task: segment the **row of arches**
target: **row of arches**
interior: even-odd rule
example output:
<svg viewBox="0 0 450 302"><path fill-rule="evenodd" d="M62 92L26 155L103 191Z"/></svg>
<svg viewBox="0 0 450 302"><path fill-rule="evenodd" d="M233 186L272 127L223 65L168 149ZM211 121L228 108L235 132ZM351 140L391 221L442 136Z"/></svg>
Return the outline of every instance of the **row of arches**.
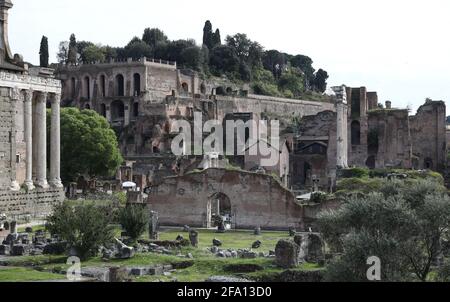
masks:
<svg viewBox="0 0 450 302"><path fill-rule="evenodd" d="M124 97L126 91L125 78L123 74L118 74L114 77L113 93L108 96ZM81 80L81 97L91 100L92 96L92 80L90 76L86 75ZM97 96L102 97L107 97L107 93L108 83L106 75L101 74L98 79L98 89ZM132 96L139 96L142 92L141 79L141 75L138 73L134 73L132 81L133 85ZM74 100L77 96L77 81L75 77L72 77L70 81L70 95Z"/></svg>
<svg viewBox="0 0 450 302"><path fill-rule="evenodd" d="M116 100L111 103L110 107L111 113L111 120L113 121L120 120L125 118L125 107L126 107L123 101L119 100ZM135 102L134 104L133 102L132 112L132 116L136 118L139 114L139 103ZM106 104L102 103L100 106L100 114L106 118L107 116L107 108ZM90 108L85 108L88 109Z"/></svg>

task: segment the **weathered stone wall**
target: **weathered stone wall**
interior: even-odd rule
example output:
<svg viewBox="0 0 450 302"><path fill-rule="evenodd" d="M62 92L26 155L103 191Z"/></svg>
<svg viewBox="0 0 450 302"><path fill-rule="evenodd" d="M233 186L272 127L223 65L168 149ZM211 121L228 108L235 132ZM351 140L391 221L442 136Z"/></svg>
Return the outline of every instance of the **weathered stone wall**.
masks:
<svg viewBox="0 0 450 302"><path fill-rule="evenodd" d="M15 158L15 153L13 149L12 139L14 138L13 133L14 129L13 116L13 103L10 97L10 89L6 88L1 88L0 91L0 190L4 190L8 189L11 184L12 170L12 166L11 162L13 153Z"/></svg>
<svg viewBox="0 0 450 302"><path fill-rule="evenodd" d="M207 222L207 208L211 198L218 193L222 193L230 199L233 219L233 228L253 228L257 226L267 229L287 229L291 227L303 228L302 218L304 209L296 203L294 196L291 192L285 189L276 181L272 177L261 174L220 169L209 169L200 173L194 173L178 177L166 178L161 185L153 188L148 200L150 210L158 212L160 224L176 226L189 225L195 227L205 227Z"/></svg>
<svg viewBox="0 0 450 302"><path fill-rule="evenodd" d="M63 189L36 189L28 193L24 191L15 192L4 190L0 190L0 213L4 213L11 217L19 218L22 217L29 216L37 218L44 218L51 213L54 205L60 203L64 198L64 193Z"/></svg>
<svg viewBox="0 0 450 302"><path fill-rule="evenodd" d="M424 105L419 108L416 116L410 118L412 144L413 146L414 164L415 168L422 169L430 169L443 172L445 168L446 156L446 107L444 101L427 101Z"/></svg>
<svg viewBox="0 0 450 302"><path fill-rule="evenodd" d="M375 168L393 167L402 168L411 168L411 139L409 131L409 125L408 110L394 109L380 109L369 112L369 133L368 156L373 158L371 159L368 158L369 163L372 159L375 159ZM378 144L375 144L375 138L378 138ZM371 146L370 141L373 141Z"/></svg>

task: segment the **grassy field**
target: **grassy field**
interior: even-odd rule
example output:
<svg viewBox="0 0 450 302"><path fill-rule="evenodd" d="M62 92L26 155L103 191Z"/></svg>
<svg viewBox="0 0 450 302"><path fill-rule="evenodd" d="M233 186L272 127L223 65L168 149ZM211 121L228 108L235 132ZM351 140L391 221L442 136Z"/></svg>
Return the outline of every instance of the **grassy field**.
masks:
<svg viewBox="0 0 450 302"><path fill-rule="evenodd" d="M244 231L232 231L222 234L216 233L212 230L199 230L199 248L185 247L173 251L174 255L163 255L151 253L138 254L131 259L103 261L99 256L81 263L82 267L140 266L175 264L190 261L193 265L185 269L178 269L169 276L149 276L134 278L138 282L167 281L194 282L205 281L208 277L216 275L256 278L263 274L279 273L283 271L275 266L273 259L264 258L248 259L225 259L216 257L205 249L211 247L213 238L221 240L223 244L222 249L249 249L254 241L258 240L262 242L261 248L254 251L267 253L274 249L278 240L289 237L287 232L264 232L259 236L255 236L252 230ZM37 256L16 257L7 259L11 268L0 270L0 281L26 281L55 280L66 276L52 273L67 269L66 256ZM188 233L180 229L161 229L160 240L174 240L179 234L188 239ZM254 272L236 272L229 269L230 265L238 266L243 265L252 265L257 267L261 270ZM305 264L297 269L303 270L318 269L317 265ZM192 253L194 260L176 256L179 254L186 255ZM41 271L33 270L30 266ZM116 233L121 233L119 228Z"/></svg>
<svg viewBox="0 0 450 302"><path fill-rule="evenodd" d="M41 272L28 268L16 267L8 268L0 268L0 282L27 282L40 281L55 280L59 280L66 279L64 275L46 272Z"/></svg>

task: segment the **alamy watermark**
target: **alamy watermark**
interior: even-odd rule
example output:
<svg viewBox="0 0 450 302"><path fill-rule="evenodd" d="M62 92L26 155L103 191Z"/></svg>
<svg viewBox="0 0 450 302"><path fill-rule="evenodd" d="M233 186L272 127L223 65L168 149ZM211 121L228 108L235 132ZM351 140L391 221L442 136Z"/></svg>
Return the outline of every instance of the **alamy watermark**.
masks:
<svg viewBox="0 0 450 302"><path fill-rule="evenodd" d="M372 256L368 258L366 264L370 266L366 273L367 279L370 281L381 281L381 262L380 258L375 256Z"/></svg>
<svg viewBox="0 0 450 302"><path fill-rule="evenodd" d="M177 156L204 155L210 153L215 153L226 156L240 156L244 155L257 156L261 156L261 161L260 165L263 167L273 167L279 163L280 155L279 151L280 145L280 129L278 120L271 120L269 124L266 120L255 121L253 119L246 122L239 120L229 120L225 121L225 127L219 120L209 120L203 123L202 113L196 112L194 115L193 130L191 123L185 120L176 120L171 127L171 133L178 135L172 140L171 147L173 154Z"/></svg>

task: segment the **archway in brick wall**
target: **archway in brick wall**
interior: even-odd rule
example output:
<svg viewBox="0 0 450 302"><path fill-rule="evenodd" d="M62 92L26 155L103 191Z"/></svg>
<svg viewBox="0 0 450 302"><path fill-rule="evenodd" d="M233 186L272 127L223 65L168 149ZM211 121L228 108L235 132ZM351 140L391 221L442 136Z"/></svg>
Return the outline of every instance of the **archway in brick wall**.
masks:
<svg viewBox="0 0 450 302"><path fill-rule="evenodd" d="M214 223L214 216L220 216L227 222L232 226L232 220L233 216L230 198L225 194L219 192L214 194L210 196L207 203L206 216L206 228L212 228L216 226Z"/></svg>

